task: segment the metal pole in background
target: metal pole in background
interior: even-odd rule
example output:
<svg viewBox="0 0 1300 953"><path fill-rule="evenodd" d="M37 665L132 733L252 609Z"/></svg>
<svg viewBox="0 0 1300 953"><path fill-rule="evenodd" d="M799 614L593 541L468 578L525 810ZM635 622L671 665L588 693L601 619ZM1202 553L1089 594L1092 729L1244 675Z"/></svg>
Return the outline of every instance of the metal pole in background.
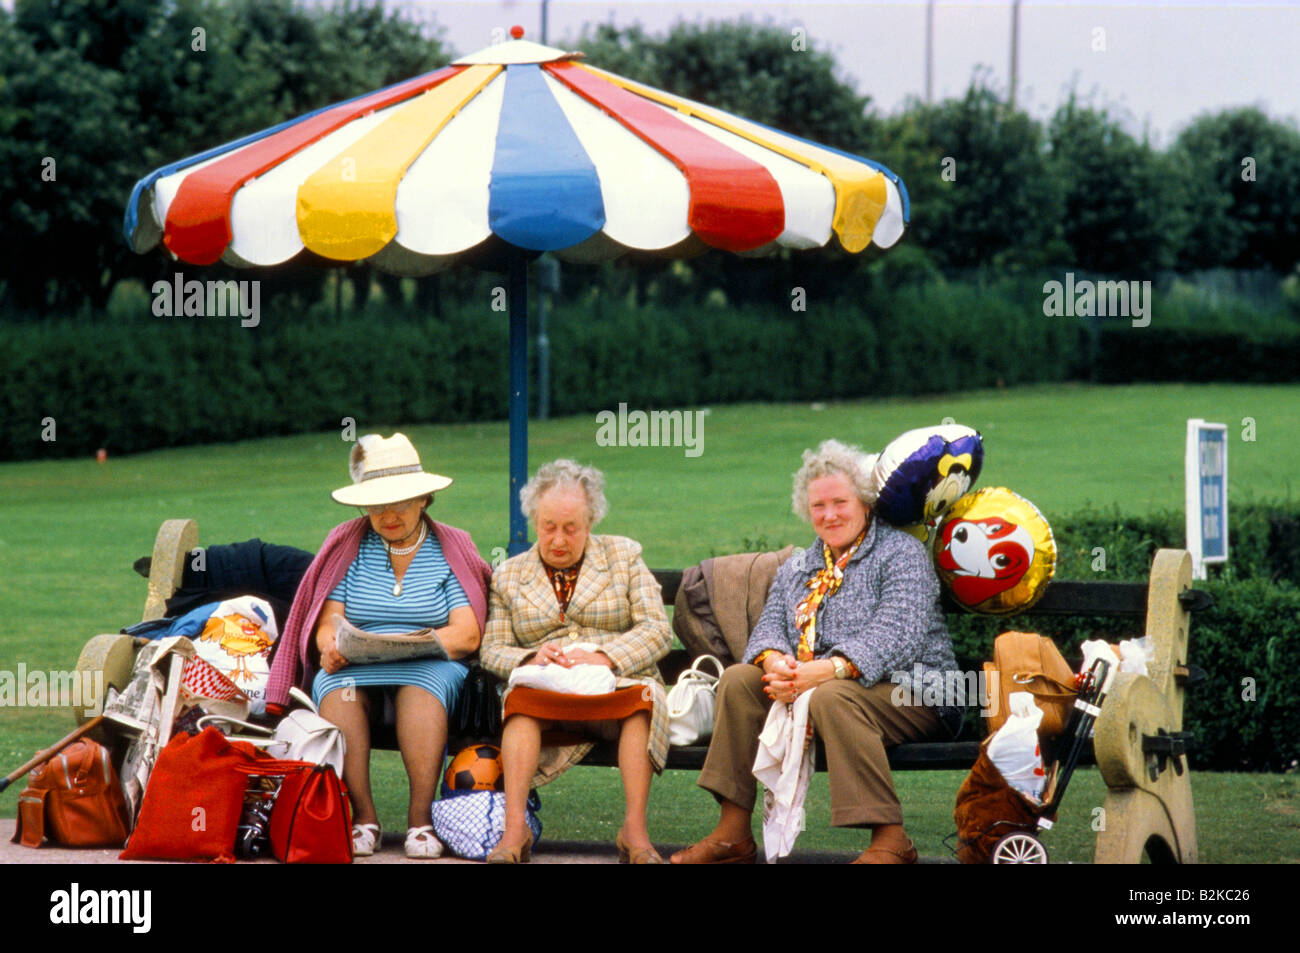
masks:
<svg viewBox="0 0 1300 953"><path fill-rule="evenodd" d="M549 254L543 254L537 262L538 318L537 353L538 369L537 390L538 394L537 419L548 420L550 411L550 344L548 332L548 317L549 305L559 288L559 262Z"/></svg>
<svg viewBox="0 0 1300 953"><path fill-rule="evenodd" d="M1008 103L1011 108L1015 108L1017 90L1018 68L1018 48L1019 34L1020 0L1013 0L1010 49L1010 85Z"/></svg>
<svg viewBox="0 0 1300 953"><path fill-rule="evenodd" d="M928 104L932 103L933 89L933 50L934 28L934 7L936 0L928 0L926 11L925 56L925 102Z"/></svg>
<svg viewBox="0 0 1300 953"><path fill-rule="evenodd" d="M526 523L520 506L519 493L527 479L528 372L527 365L527 332L528 316L527 293L527 261L522 251L515 250L510 257L509 295L510 330L509 335L509 469L510 473L509 488L510 535L507 549L510 557L526 551L529 546Z"/></svg>

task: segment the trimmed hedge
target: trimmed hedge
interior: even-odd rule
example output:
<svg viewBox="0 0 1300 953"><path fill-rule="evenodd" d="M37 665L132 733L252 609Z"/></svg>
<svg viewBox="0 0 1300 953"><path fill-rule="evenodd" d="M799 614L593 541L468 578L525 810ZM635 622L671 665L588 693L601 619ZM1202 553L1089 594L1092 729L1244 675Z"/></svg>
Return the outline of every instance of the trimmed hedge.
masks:
<svg viewBox="0 0 1300 953"><path fill-rule="evenodd" d="M6 327L7 345L0 353L0 459L87 455L104 446L116 455L162 447L229 441L337 428L341 418L451 422L506 416L506 317L490 311L488 315L454 315L443 321L388 320L371 316L345 322L325 321L310 315L296 320L268 320L254 328L241 328L235 318L168 318L107 324L64 321ZM42 442L42 419L55 419L55 442Z"/></svg>
<svg viewBox="0 0 1300 953"><path fill-rule="evenodd" d="M490 307L445 309L440 319L414 314L405 304L335 321L324 304L290 316L283 305L268 304L257 327L241 328L238 318L142 317L97 322L64 320L5 325L6 347L0 350L0 459L87 455L104 446L117 455L161 447L236 440L338 427L341 418L439 423L506 417L508 317ZM552 412L563 415L609 408L621 402L648 408L706 403L813 400L947 391L954 382L941 370L958 357L963 389L1069 377L1078 331L1066 323L1037 321L1025 308L967 286L934 285L896 290L885 311L871 294L852 304L809 299L808 310L703 307L686 313L658 306L638 309L597 300L557 309L552 318L553 366L563 370L565 386L554 390ZM56 441L41 440L43 418L56 420ZM1018 342L1014 352L1001 346L1009 334Z"/></svg>
<svg viewBox="0 0 1300 953"><path fill-rule="evenodd" d="M1099 335L1096 379L1101 382L1227 381L1253 383L1294 383L1300 362L1300 327L1239 331L1214 327L1178 327L1156 330L1108 324Z"/></svg>

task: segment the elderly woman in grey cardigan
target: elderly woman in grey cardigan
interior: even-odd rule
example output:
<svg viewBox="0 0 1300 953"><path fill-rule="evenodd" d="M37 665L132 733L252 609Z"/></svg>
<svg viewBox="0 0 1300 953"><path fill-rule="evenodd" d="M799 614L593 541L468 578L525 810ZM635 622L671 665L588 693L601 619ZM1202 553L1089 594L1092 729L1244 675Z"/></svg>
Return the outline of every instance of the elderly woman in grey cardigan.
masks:
<svg viewBox="0 0 1300 953"><path fill-rule="evenodd" d="M698 784L713 793L721 806L720 820L711 835L672 856L672 863L754 863L757 851L750 829L757 788L752 770L769 708L774 702L788 704L810 690L808 722L825 746L831 793L831 821L834 826L871 828L871 842L854 863L916 863L918 853L905 833L885 749L901 742L956 735L961 710L920 703L942 697L943 672L956 669L951 642L939 606L939 584L925 546L914 537L872 518L871 460L858 449L830 439L803 456L803 465L794 478L793 509L812 524L818 540L783 564L773 584L763 612L747 644L744 661L727 669L719 684L714 735ZM910 691L897 691L904 680Z"/></svg>

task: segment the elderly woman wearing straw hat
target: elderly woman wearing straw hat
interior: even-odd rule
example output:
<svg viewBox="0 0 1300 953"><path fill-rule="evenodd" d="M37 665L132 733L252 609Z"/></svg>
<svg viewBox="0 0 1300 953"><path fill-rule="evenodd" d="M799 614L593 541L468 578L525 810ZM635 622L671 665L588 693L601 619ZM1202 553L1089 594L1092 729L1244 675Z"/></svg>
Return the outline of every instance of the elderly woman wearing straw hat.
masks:
<svg viewBox="0 0 1300 953"><path fill-rule="evenodd" d="M323 717L340 727L346 742L344 777L353 806L353 848L355 856L370 856L381 845L381 832L369 783L370 723L391 711L410 788L405 855L416 858L436 858L443 850L428 823L446 740L448 711L453 711L468 670L459 660L477 651L486 619L486 591L491 572L467 532L431 520L427 513L435 493L453 484L451 478L424 471L414 447L402 433L386 439L374 434L360 437L350 455L351 484L332 493L336 502L361 507L363 515L340 525L329 534L301 582L272 666L267 698L271 705L285 706L291 686L310 687ZM426 658L364 665L352 665L336 650L334 617L340 615L362 630L393 633L433 627L449 659Z"/></svg>
<svg viewBox="0 0 1300 953"><path fill-rule="evenodd" d="M583 758L596 738L616 741L625 798L625 817L616 840L621 863L663 863L647 833L646 811L652 771L662 771L668 752L666 697L656 662L669 652L671 636L659 585L641 557L641 545L625 537L590 533L607 511L601 472L566 459L543 465L520 493L523 511L534 523L539 541L530 550L503 563L492 577L489 618L481 653L482 667L507 680L513 673L545 680L536 667L567 670L575 676L585 667L609 686L589 695L568 690L563 672L551 672L558 690L522 684L511 686L505 697L502 752L505 780L506 810L504 836L487 859L491 863L517 863L529 860L532 837L525 820L528 788L548 782Z"/></svg>
<svg viewBox="0 0 1300 953"><path fill-rule="evenodd" d="M960 722L959 708L895 704L896 678L918 679L909 698L932 699L946 672L955 668L952 645L939 608L939 584L926 549L915 537L872 518L871 458L855 448L830 439L803 456L803 465L794 478L793 509L812 524L818 539L782 564L745 650L745 662L727 668L719 683L714 734L698 784L716 797L722 813L713 833L671 857L673 863L753 863L757 856L750 823L756 796L754 769L763 731L775 702L790 706L790 723L801 726L800 717L824 743L830 784L831 821L834 826L871 828L871 843L854 863L915 863L918 855L905 831L886 756L886 746L933 736L952 736Z"/></svg>

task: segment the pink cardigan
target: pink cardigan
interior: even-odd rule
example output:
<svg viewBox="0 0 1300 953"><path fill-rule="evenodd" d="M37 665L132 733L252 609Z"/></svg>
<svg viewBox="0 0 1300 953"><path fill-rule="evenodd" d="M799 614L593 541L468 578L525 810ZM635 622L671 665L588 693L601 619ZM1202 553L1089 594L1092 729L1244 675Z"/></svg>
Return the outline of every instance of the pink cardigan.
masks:
<svg viewBox="0 0 1300 953"><path fill-rule="evenodd" d="M290 688L295 685L307 691L317 671L308 656L316 621L328 596L341 581L358 554L360 542L369 526L369 518L362 516L335 527L327 537L302 579L271 663L267 700L269 705L288 706ZM487 609L487 590L492 568L482 559L468 532L432 520L426 515L424 519L434 532L449 565L466 594L476 615L481 631L485 628Z"/></svg>

